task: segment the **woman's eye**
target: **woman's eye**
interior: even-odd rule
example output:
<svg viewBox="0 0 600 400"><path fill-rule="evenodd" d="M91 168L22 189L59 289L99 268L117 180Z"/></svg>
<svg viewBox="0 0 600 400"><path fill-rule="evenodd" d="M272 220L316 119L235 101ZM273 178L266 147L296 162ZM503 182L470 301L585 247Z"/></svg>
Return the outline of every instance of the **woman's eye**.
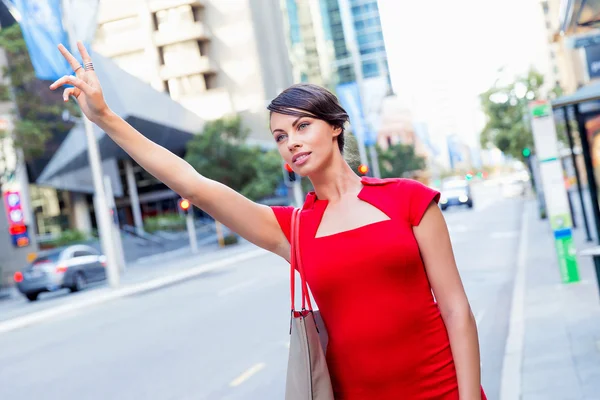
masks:
<svg viewBox="0 0 600 400"><path fill-rule="evenodd" d="M302 123L298 126L298 130L302 130L303 129L309 125L308 123Z"/></svg>
<svg viewBox="0 0 600 400"><path fill-rule="evenodd" d="M280 135L278 135L275 140L277 141L275 142L279 142L284 139L286 135L282 134Z"/></svg>

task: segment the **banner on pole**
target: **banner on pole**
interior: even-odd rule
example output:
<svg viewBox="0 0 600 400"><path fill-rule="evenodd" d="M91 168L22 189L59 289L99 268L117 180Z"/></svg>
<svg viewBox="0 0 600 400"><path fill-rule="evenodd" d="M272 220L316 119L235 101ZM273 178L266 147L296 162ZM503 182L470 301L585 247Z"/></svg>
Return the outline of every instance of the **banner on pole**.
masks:
<svg viewBox="0 0 600 400"><path fill-rule="evenodd" d="M36 77L43 80L55 80L65 75L72 74L72 70L66 60L58 51L56 46L60 43L68 45L68 36L63 26L63 17L61 9L61 0L10 0L20 17L19 22L34 69Z"/></svg>
<svg viewBox="0 0 600 400"><path fill-rule="evenodd" d="M345 109L349 116L353 132L356 137L357 141L361 142L368 146L372 145L375 142L373 136L368 128L361 103L360 92L356 82L342 83L336 87L337 96L343 108Z"/></svg>

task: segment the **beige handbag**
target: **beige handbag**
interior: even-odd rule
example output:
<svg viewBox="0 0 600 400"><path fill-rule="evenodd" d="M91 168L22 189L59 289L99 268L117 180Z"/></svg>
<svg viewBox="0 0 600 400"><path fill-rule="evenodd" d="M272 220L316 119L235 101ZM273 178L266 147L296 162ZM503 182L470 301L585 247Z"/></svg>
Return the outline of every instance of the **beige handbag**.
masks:
<svg viewBox="0 0 600 400"><path fill-rule="evenodd" d="M285 400L333 400L334 397L329 372L326 362L325 353L327 345L327 333L318 309L313 311L302 264L299 243L300 221L300 209L295 209L292 216L291 233L291 271L290 275L291 297L290 348L286 384ZM295 310L295 269L299 270L302 292L302 307L300 312Z"/></svg>

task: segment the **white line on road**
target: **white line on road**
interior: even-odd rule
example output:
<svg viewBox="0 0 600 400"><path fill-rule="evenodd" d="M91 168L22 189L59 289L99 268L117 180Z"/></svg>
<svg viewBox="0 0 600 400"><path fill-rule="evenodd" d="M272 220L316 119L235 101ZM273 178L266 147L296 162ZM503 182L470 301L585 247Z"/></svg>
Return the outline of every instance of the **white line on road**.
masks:
<svg viewBox="0 0 600 400"><path fill-rule="evenodd" d="M502 371L502 375L500 391L500 400L512 400L521 398L521 379L523 344L525 331L524 310L526 275L526 268L528 237L528 209L526 203L522 216L522 221L518 254L516 274L512 297L509 330L505 351Z"/></svg>
<svg viewBox="0 0 600 400"><path fill-rule="evenodd" d="M265 368L266 364L264 363L258 363L251 367L245 371L239 376L232 381L230 382L229 386L232 387L236 387L240 385L244 382L260 371Z"/></svg>
<svg viewBox="0 0 600 400"><path fill-rule="evenodd" d="M231 286L221 290L217 293L219 297L227 295L244 288L252 285L257 282L257 279L252 279L254 280L251 280L234 285Z"/></svg>
<svg viewBox="0 0 600 400"><path fill-rule="evenodd" d="M467 226L463 225L455 225L449 224L448 227L449 233L465 233L469 230Z"/></svg>
<svg viewBox="0 0 600 400"><path fill-rule="evenodd" d="M109 289L84 299L80 298L75 302L36 312L31 313L23 316L0 322L0 334L27 326L36 323L51 319L58 316L88 307L104 303L112 300L162 287L198 276L209 271L217 269L263 255L268 254L266 250L258 249L239 254L223 259L211 262L170 275L153 279L148 281L119 288L113 290Z"/></svg>

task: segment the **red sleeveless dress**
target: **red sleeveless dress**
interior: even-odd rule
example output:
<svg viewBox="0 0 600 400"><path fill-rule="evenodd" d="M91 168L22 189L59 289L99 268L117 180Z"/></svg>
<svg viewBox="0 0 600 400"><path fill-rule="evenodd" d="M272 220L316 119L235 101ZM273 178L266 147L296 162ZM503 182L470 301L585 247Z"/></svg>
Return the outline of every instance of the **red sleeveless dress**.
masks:
<svg viewBox="0 0 600 400"><path fill-rule="evenodd" d="M306 279L326 325L329 335L329 343L326 355L336 400L459 400L456 373L447 332L438 307L434 300L412 228L417 226L430 203L439 199L439 193L416 181L404 179L379 179L363 177L363 188L357 197L383 211L390 219L328 236L314 238L327 205L327 200L318 200L313 192L308 194L301 216L300 242ZM293 207L273 207L274 214L289 241Z"/></svg>

